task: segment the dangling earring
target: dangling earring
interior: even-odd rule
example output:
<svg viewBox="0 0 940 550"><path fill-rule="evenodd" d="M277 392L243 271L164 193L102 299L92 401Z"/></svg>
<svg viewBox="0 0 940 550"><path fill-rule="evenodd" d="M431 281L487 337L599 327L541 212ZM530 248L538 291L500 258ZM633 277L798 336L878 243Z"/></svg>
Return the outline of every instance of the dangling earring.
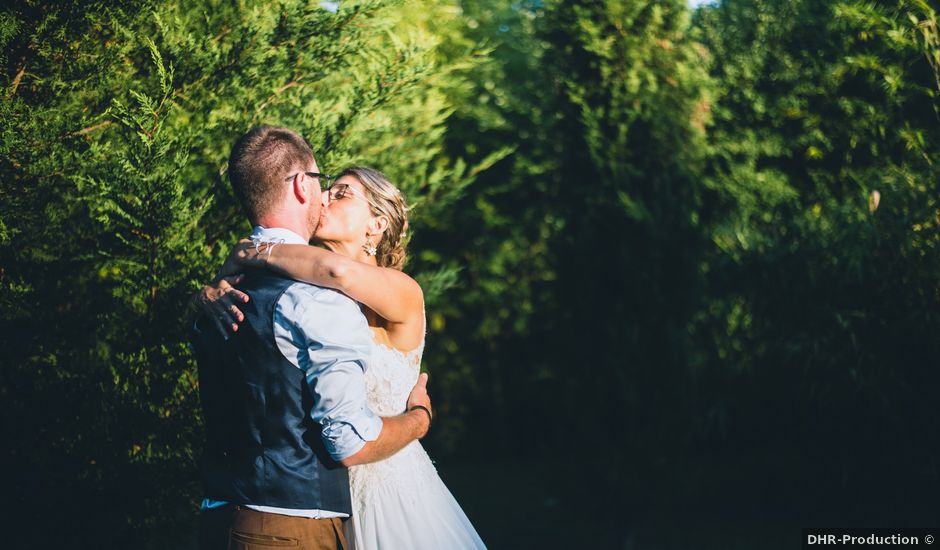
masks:
<svg viewBox="0 0 940 550"><path fill-rule="evenodd" d="M367 255L371 256L375 256L377 252L377 249L371 235L367 235L366 241L362 248L366 253Z"/></svg>

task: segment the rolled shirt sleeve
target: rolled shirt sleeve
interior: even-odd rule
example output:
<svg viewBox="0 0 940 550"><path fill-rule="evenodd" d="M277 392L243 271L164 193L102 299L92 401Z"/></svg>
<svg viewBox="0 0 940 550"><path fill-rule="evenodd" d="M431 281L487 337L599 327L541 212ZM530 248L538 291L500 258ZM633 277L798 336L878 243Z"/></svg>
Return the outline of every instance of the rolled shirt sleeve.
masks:
<svg viewBox="0 0 940 550"><path fill-rule="evenodd" d="M382 420L367 405L364 373L373 344L371 332L357 304L346 296L336 291L298 282L287 289L277 303L274 321L277 344L284 356L303 371L314 400L311 418L322 426L322 438L326 448L335 461L341 460L358 452L367 442L376 440L382 428Z"/></svg>

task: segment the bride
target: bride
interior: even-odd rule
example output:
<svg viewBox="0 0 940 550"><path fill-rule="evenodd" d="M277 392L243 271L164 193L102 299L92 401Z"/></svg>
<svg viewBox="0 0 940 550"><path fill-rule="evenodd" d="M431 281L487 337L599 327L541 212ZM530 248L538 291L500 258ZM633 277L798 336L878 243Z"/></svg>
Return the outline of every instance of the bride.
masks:
<svg viewBox="0 0 940 550"><path fill-rule="evenodd" d="M396 415L404 409L409 392L418 379L426 332L423 293L417 282L401 271L405 262L406 204L399 190L380 172L362 166L345 169L324 193L324 207L314 240L324 247L243 241L235 247L221 274L229 276L245 268L265 268L297 280L336 289L358 301L373 333L374 345L365 378L369 406L379 415ZM445 549L484 548L483 542L439 476L421 444L416 440L386 460L348 467L353 513L345 527L351 547L359 550L386 549ZM207 307L225 311L233 320L231 331L244 316L232 302L247 301L248 297L222 280L217 287L206 287L202 293Z"/></svg>

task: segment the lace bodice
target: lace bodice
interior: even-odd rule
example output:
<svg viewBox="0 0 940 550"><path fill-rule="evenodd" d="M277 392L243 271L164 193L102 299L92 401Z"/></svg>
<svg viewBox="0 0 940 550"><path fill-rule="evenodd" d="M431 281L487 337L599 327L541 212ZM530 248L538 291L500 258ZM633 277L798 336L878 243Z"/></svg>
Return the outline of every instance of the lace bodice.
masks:
<svg viewBox="0 0 940 550"><path fill-rule="evenodd" d="M376 343L364 376L369 406L380 416L393 416L404 412L407 399L419 375L424 345L423 339L418 348L406 353L380 343Z"/></svg>
<svg viewBox="0 0 940 550"><path fill-rule="evenodd" d="M393 493L400 498L414 498L426 484L437 479L437 473L430 459L418 441L413 441L393 456L378 462L349 467L351 495L354 505L361 511L371 505L379 495ZM380 416L394 416L404 412L408 396L418 378L424 346L423 340L419 347L406 353L380 343L376 343L364 376L369 406Z"/></svg>

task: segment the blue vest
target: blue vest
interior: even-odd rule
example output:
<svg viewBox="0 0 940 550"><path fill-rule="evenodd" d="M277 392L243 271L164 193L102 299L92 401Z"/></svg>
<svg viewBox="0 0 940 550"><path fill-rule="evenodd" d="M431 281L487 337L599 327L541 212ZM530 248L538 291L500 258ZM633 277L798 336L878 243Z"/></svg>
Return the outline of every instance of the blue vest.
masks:
<svg viewBox="0 0 940 550"><path fill-rule="evenodd" d="M313 398L302 371L285 358L276 345L273 328L274 311L279 298L295 281L278 277L263 271L253 271L236 286L250 296L250 302L238 305L246 317L238 330L226 340L205 315L198 319L192 341L199 369L200 394L206 428L207 444L200 468L207 498L235 503L298 509L318 509L351 514L351 508L347 470L332 460L322 444L321 426L310 419Z"/></svg>

